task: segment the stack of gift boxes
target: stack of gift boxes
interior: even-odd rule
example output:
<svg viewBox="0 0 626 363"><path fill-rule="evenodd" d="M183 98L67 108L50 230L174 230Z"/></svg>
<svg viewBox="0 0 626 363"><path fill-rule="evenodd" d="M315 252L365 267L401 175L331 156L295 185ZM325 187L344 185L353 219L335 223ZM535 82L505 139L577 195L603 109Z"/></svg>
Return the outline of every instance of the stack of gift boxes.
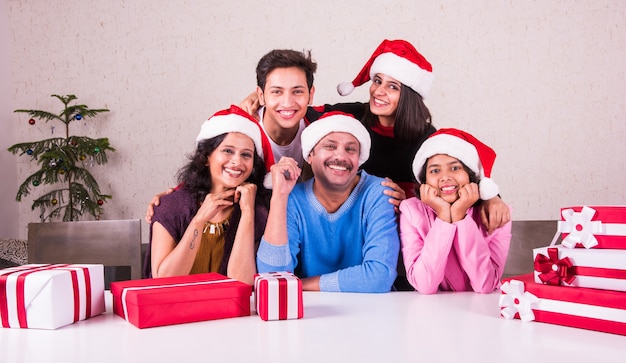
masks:
<svg viewBox="0 0 626 363"><path fill-rule="evenodd" d="M105 311L103 265L93 264L80 265L60 264L33 264L0 270L0 327L7 328L55 329L99 315ZM206 273L184 276L112 282L113 312L139 328L144 328L237 317L250 316L252 286L216 273ZM298 319L303 317L302 285L297 276L287 272L256 274L255 279L255 291L256 309L261 319L266 320Z"/></svg>
<svg viewBox="0 0 626 363"><path fill-rule="evenodd" d="M500 300L501 315L508 319L518 318L524 321L534 321L626 335L626 206L580 206L561 209L561 218L557 226L557 235L549 246L533 249L534 273L504 279L501 288L502 293ZM559 233L562 240L560 245L555 244Z"/></svg>

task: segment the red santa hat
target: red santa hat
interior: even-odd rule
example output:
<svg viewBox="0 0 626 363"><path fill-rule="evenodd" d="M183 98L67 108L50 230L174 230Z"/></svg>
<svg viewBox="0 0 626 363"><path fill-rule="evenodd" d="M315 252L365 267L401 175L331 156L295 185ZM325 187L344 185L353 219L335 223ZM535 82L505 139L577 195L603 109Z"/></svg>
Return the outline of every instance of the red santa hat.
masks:
<svg viewBox="0 0 626 363"><path fill-rule="evenodd" d="M480 180L479 184L480 196L482 200L489 200L499 194L499 188L495 182L490 178L491 170L495 161L496 155L493 149L483 143L469 133L457 129L449 128L444 128L438 130L427 139L421 146L417 152L413 162L413 172L418 182L423 183L423 180L419 180L419 176L425 166L428 159L432 156L439 154L445 154L459 160L477 174Z"/></svg>
<svg viewBox="0 0 626 363"><path fill-rule="evenodd" d="M332 111L324 114L316 121L305 128L301 135L302 155L306 161L310 153L317 143L328 134L335 132L341 132L348 133L354 136L360 142L359 167L369 158L371 142L370 136L367 130L360 121L356 120L352 115L337 111Z"/></svg>
<svg viewBox="0 0 626 363"><path fill-rule="evenodd" d="M354 80L350 83L346 82L340 83L337 87L338 93L343 96L350 94L355 88L365 83L375 76L378 72L394 78L415 91L423 98L427 98L431 88L433 80L432 66L409 42L402 40L389 40L385 39L378 47Z"/></svg>
<svg viewBox="0 0 626 363"><path fill-rule="evenodd" d="M196 139L196 144L203 140L212 138L226 133L235 132L241 133L249 137L253 140L255 147L255 152L265 161L266 173L264 183L266 187L271 188L271 182L268 186L268 179L271 180L271 176L268 178L270 167L275 163L271 146L268 138L258 121L251 116L246 112L237 106L232 105L229 109L222 110L217 112L202 124L201 129Z"/></svg>

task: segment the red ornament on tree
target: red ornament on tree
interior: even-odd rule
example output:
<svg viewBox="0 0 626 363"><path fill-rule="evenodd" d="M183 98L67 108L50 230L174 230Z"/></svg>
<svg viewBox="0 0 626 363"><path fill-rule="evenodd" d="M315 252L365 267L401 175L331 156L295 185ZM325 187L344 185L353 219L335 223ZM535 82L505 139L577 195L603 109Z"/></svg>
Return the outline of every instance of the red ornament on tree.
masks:
<svg viewBox="0 0 626 363"><path fill-rule="evenodd" d="M31 120L30 118L28 122L30 125L34 125L36 123L35 119L31 118Z"/></svg>
<svg viewBox="0 0 626 363"><path fill-rule="evenodd" d="M102 204L103 206L104 202L102 199L98 199L97 202L97 204L101 206Z"/></svg>

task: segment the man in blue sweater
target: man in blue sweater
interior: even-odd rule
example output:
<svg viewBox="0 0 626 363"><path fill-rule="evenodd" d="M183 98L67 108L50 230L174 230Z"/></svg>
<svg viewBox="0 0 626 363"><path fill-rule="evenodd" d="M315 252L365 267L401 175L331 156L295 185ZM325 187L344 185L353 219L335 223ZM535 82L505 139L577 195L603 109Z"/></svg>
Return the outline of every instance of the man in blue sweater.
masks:
<svg viewBox="0 0 626 363"><path fill-rule="evenodd" d="M323 116L304 130L301 136L302 155L312 168L313 178L301 183L296 183L301 172L294 158L284 157L272 167L273 190L267 224L257 255L257 267L259 272L292 271L303 280L303 290L354 292L386 292L390 290L397 274L396 267L400 245L394 208L383 193L382 179L368 174L358 168L368 159L371 143L369 134L362 124L350 115L337 112L331 112Z"/></svg>

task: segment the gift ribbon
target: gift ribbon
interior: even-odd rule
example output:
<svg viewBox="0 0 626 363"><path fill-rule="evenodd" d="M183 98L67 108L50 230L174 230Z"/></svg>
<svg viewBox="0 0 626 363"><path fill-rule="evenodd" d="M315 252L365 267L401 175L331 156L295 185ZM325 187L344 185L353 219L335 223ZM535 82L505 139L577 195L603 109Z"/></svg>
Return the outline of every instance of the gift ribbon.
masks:
<svg viewBox="0 0 626 363"><path fill-rule="evenodd" d="M570 271L573 275L582 276L599 277L604 278L619 279L626 280L626 270L613 269L609 268L590 267L582 266L571 266Z"/></svg>
<svg viewBox="0 0 626 363"><path fill-rule="evenodd" d="M577 244L581 244L586 248L596 247L599 243L595 236L607 236L622 237L626 236L626 224L622 223L604 223L601 221L592 221L593 217L599 214L599 218L606 218L610 220L619 220L622 216L624 208L597 211L591 207L583 206L580 212L576 212L570 208L562 210L562 221L558 221L558 232L568 234L563 239L562 243L565 247L574 248ZM619 247L604 247L607 248L621 248Z"/></svg>
<svg viewBox="0 0 626 363"><path fill-rule="evenodd" d="M76 269L80 268L83 273L84 280L85 284L85 319L90 318L91 316L91 307L92 303L91 300L92 296L91 287L91 280L89 270L87 267L71 266L67 266L62 268L55 268L57 269L66 270L70 272L72 280L73 291L74 309L74 318L73 322L76 322L80 320L80 290L78 282L78 275Z"/></svg>
<svg viewBox="0 0 626 363"><path fill-rule="evenodd" d="M25 297L25 289L26 279L28 275L42 271L57 269L70 271L73 294L73 322L80 321L80 291L78 281L77 269L81 269L84 275L86 296L85 314L85 318L91 317L91 287L89 271L87 267L74 266L66 264L58 264L56 265L48 265L30 266L13 270L0 276L0 311L2 314L2 323L3 327L10 327L8 319L8 299L6 291L6 282L9 275L19 273L16 280L16 305L18 322L20 328L28 328L27 313Z"/></svg>
<svg viewBox="0 0 626 363"><path fill-rule="evenodd" d="M523 282L516 280L511 280L505 282L501 287L501 289L504 294L500 296L499 305L501 308L501 315L507 319L513 319L517 313L522 321L526 322L534 320L535 318L532 308L537 306L539 299L531 293L525 291Z"/></svg>
<svg viewBox="0 0 626 363"><path fill-rule="evenodd" d="M10 327L9 321L8 300L7 288L6 286L9 275L30 271L36 272L37 271L49 269L49 265L27 265L8 269L1 271L0 278L0 314L2 318L2 327Z"/></svg>
<svg viewBox="0 0 626 363"><path fill-rule="evenodd" d="M562 243L565 247L574 248L577 243L581 243L585 248L590 248L598 245L598 242L594 235L602 232L602 223L599 221L592 221L596 211L592 208L584 206L580 212L576 212L572 209L564 209L561 214L564 220L558 222L558 230L563 233L570 233L563 239Z"/></svg>
<svg viewBox="0 0 626 363"><path fill-rule="evenodd" d="M621 324L626 324L626 309L620 308L621 304L614 307L610 307L594 304L592 294L588 298L590 303L541 298L525 290L524 282L516 280L511 280L506 282L502 285L501 289L505 295L500 296L500 306L506 308L501 310L501 315L507 319L513 319L518 308L520 311L520 319L523 321L535 320L535 312L539 318L537 321L550 321L564 325L568 325L571 321L575 320L584 327L601 331L609 331L602 328L609 322L613 322ZM522 311L527 311L526 308L530 310L531 319L524 320ZM548 320L544 313L556 314ZM515 300L519 300L519 303L514 303ZM538 295L542 291L537 291ZM565 300L569 296L564 296ZM530 300L526 299L529 295ZM542 287L548 289L551 287Z"/></svg>
<svg viewBox="0 0 626 363"><path fill-rule="evenodd" d="M534 263L534 270L539 272L539 278L544 284L553 285L561 285L563 281L564 283L571 284L575 278L575 276L570 268L574 265L568 257L561 259L558 258L558 248L548 248L547 250L548 256L539 253L535 258Z"/></svg>
<svg viewBox="0 0 626 363"><path fill-rule="evenodd" d="M155 289L160 289L167 288L188 286L207 285L211 284L220 283L233 282L238 280L232 279L225 279L208 281L204 281L184 283L161 285L150 286L128 287L122 288L122 291L120 295L121 299L124 316L125 320L130 322L128 313L127 304L127 295L129 291L133 291Z"/></svg>
<svg viewBox="0 0 626 363"><path fill-rule="evenodd" d="M626 270L610 268L581 266L575 266L569 257L558 259L558 248L547 248L548 257L542 254L537 254L534 261L534 270L539 273L538 277L544 284L551 285L561 285L564 283L570 286L577 276L584 276L605 278L626 280Z"/></svg>

